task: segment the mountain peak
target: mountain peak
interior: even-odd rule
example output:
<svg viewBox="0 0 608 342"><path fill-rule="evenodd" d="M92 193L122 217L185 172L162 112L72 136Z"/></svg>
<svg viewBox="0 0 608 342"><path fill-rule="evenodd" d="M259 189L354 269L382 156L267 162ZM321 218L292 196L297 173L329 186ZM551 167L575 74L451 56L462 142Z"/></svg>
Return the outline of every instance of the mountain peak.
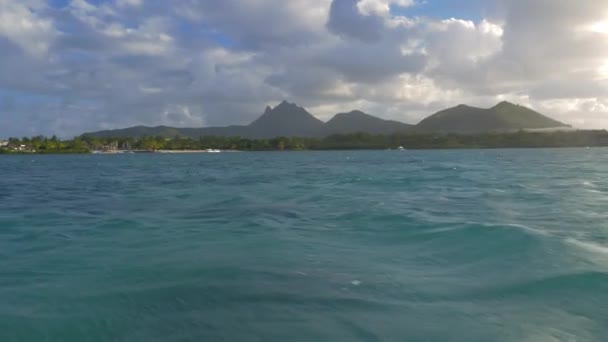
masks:
<svg viewBox="0 0 608 342"><path fill-rule="evenodd" d="M280 136L319 136L322 131L323 122L318 119L308 112L304 108L300 107L293 103L282 101L276 108L267 107L263 115L253 122L248 126L252 131L252 136L259 138L268 138Z"/></svg>
<svg viewBox="0 0 608 342"><path fill-rule="evenodd" d="M275 110L278 109L295 108L299 108L295 103L291 103L286 101L287 100L283 100L276 108L275 106Z"/></svg>
<svg viewBox="0 0 608 342"><path fill-rule="evenodd" d="M517 105L505 100L498 103L494 108L509 107L515 107L519 106Z"/></svg>
<svg viewBox="0 0 608 342"><path fill-rule="evenodd" d="M339 113L334 116L330 121L338 119L342 119L350 117L354 117L371 116L359 110L352 110L352 111L344 113Z"/></svg>
<svg viewBox="0 0 608 342"><path fill-rule="evenodd" d="M267 106L263 116L261 117L288 117L301 116L305 116L314 117L309 113L307 112L305 108L301 107L294 103L286 102L288 101L283 100L280 104L273 108L269 106Z"/></svg>

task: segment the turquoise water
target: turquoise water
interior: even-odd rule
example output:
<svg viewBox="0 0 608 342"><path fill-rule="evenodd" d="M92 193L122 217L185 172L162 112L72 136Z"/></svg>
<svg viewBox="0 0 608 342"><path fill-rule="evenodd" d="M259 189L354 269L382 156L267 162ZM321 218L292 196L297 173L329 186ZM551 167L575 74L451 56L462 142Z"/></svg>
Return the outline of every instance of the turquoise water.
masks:
<svg viewBox="0 0 608 342"><path fill-rule="evenodd" d="M0 341L501 341L606 341L608 326L608 149L541 150L329 152L166 155L0 156Z"/></svg>

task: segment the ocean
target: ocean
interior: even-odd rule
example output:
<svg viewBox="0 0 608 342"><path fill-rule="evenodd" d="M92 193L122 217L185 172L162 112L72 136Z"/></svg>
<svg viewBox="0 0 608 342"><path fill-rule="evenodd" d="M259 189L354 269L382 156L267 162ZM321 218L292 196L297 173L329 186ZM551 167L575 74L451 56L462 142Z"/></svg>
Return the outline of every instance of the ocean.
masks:
<svg viewBox="0 0 608 342"><path fill-rule="evenodd" d="M0 341L488 341L607 341L608 329L608 149L533 149L523 150L287 152L206 154L50 155L0 156Z"/></svg>

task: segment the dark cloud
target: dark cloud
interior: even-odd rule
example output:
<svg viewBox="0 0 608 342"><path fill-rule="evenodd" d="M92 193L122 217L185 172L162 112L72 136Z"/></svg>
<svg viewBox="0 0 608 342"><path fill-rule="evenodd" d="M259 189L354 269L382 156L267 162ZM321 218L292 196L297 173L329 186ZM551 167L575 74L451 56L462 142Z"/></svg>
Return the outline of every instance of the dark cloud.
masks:
<svg viewBox="0 0 608 342"><path fill-rule="evenodd" d="M417 73L423 70L427 61L427 57L421 54L417 54L404 55L400 46L394 42L387 41L386 43L379 43L370 45L357 43L349 44L340 44L328 50L325 54L318 56L317 61L320 65L326 66L340 73L347 81L366 83L375 83L398 76L404 73Z"/></svg>
<svg viewBox="0 0 608 342"><path fill-rule="evenodd" d="M178 15L209 29L215 30L224 37L235 41L238 48L258 50L263 49L269 49L275 46L294 46L302 44L309 44L320 38L323 32L319 28L325 18L323 14L329 1L319 0L303 0L278 3L273 0L186 0L172 2L174 12Z"/></svg>
<svg viewBox="0 0 608 342"><path fill-rule="evenodd" d="M364 42L375 42L383 38L384 24L383 18L375 15L364 15L360 13L357 6L358 0L334 0L331 5L329 13L329 19L327 26L330 31L342 37L358 39Z"/></svg>

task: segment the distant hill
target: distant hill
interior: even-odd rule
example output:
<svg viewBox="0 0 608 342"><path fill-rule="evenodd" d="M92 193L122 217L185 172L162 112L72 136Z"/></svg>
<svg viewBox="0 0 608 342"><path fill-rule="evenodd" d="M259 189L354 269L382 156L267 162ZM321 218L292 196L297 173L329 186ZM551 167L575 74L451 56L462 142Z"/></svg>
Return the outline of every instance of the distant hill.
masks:
<svg viewBox="0 0 608 342"><path fill-rule="evenodd" d="M303 137L321 137L337 134L363 133L384 135L409 131L422 132L445 132L464 133L502 132L517 130L550 130L564 128L568 126L525 107L506 102L502 102L491 108L485 109L461 105L441 111L423 120L415 126L396 121L385 120L359 111L337 114L326 123L316 118L302 107L283 101L276 108L267 107L265 111L257 120L246 126L237 126L194 128L178 128L163 126L154 127L138 126L122 129L85 133L84 136L104 138L111 137L128 137L159 136L169 138L177 136L196 138L203 136L238 136L251 139L270 138L282 136Z"/></svg>
<svg viewBox="0 0 608 342"><path fill-rule="evenodd" d="M389 134L403 132L410 130L414 126L396 121L384 120L362 112L360 111L352 111L348 113L341 113L337 114L324 125L326 135L339 134L345 134L363 132L373 134Z"/></svg>
<svg viewBox="0 0 608 342"><path fill-rule="evenodd" d="M173 137L177 135L183 135L181 131L184 129L164 126L151 127L145 126L135 126L127 128L111 130L105 130L89 133L82 134L84 136L88 136L100 138L115 137L128 137L139 138L145 136L152 136Z"/></svg>
<svg viewBox="0 0 608 342"><path fill-rule="evenodd" d="M140 138L146 136L158 136L166 138L173 138L177 136L186 137L197 138L201 136L242 136L246 131L246 126L207 127L205 128L177 128L165 126L147 127L149 126L136 126L122 129L106 130L88 133L84 133L83 136L102 138L117 137L125 137Z"/></svg>
<svg viewBox="0 0 608 342"><path fill-rule="evenodd" d="M547 117L526 107L517 105L504 101L489 109L485 109L461 105L441 111L421 121L416 127L417 130L427 132L479 133L486 132L508 131L528 129L545 129L566 127L570 126Z"/></svg>

